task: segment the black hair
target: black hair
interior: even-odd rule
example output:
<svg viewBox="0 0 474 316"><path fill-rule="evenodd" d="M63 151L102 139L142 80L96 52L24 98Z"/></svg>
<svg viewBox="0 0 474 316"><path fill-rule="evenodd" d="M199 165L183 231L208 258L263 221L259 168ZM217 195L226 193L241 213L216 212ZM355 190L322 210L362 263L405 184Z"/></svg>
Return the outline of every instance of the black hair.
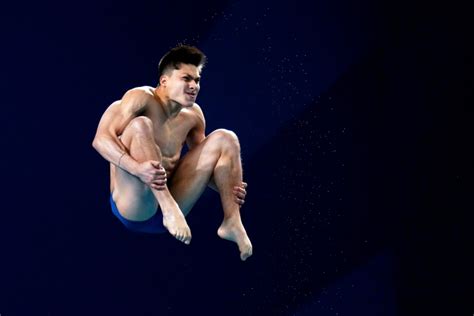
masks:
<svg viewBox="0 0 474 316"><path fill-rule="evenodd" d="M183 45L179 45L168 52L162 57L159 63L158 68L158 78L168 71L174 69L179 69L179 66L181 63L194 65L197 67L204 67L207 61L207 57L197 48L193 46Z"/></svg>

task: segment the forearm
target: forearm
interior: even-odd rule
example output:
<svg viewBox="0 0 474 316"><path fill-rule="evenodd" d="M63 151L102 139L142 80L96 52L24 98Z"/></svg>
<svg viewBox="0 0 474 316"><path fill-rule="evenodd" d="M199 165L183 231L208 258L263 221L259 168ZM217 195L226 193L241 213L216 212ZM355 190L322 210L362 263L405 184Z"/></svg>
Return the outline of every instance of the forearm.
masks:
<svg viewBox="0 0 474 316"><path fill-rule="evenodd" d="M119 139L117 138L106 136L101 136L95 138L93 142L93 146L98 152L102 157L111 163L132 174L135 174L135 170L137 169L138 162L131 157L127 152L126 148L121 143Z"/></svg>

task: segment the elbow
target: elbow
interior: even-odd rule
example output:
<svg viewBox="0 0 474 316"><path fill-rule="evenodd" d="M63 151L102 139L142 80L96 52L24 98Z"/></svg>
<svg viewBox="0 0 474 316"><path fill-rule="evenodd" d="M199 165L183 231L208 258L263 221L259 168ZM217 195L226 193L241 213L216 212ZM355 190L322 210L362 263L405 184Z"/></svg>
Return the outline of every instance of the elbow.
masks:
<svg viewBox="0 0 474 316"><path fill-rule="evenodd" d="M92 147L97 151L99 151L100 143L101 143L100 139L96 136L93 140L92 143Z"/></svg>

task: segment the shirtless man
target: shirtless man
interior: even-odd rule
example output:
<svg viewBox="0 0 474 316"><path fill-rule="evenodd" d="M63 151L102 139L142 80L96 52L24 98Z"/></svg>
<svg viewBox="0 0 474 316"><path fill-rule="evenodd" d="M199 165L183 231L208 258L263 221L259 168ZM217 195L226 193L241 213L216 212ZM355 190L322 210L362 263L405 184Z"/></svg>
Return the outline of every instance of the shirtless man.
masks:
<svg viewBox="0 0 474 316"><path fill-rule="evenodd" d="M133 231L149 233L161 233L167 231L177 239L189 245L191 239L191 232L185 218L208 185L219 193L223 208L224 218L217 232L219 237L237 243L242 261L252 255L252 245L240 218L240 207L244 202L247 184L242 181L242 171L239 142L235 133L221 128L205 136L205 120L201 109L195 101L200 89L200 73L206 61L204 54L195 47L181 45L171 50L163 56L159 64L159 83L156 88L148 87L135 88L126 92L122 99L111 104L102 116L92 146L110 163L111 191L110 201L113 212L126 227ZM182 147L186 141L189 151L185 156L180 158Z"/></svg>

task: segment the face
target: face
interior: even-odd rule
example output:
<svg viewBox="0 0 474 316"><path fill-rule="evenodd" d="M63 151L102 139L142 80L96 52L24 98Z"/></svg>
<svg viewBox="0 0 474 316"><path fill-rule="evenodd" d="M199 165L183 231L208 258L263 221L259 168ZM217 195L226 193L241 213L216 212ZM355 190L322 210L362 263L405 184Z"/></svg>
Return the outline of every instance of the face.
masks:
<svg viewBox="0 0 474 316"><path fill-rule="evenodd" d="M160 84L165 88L168 93L169 99L178 103L185 107L192 107L200 90L200 68L189 64L180 64L179 69L174 69L166 75L163 75L160 80Z"/></svg>

